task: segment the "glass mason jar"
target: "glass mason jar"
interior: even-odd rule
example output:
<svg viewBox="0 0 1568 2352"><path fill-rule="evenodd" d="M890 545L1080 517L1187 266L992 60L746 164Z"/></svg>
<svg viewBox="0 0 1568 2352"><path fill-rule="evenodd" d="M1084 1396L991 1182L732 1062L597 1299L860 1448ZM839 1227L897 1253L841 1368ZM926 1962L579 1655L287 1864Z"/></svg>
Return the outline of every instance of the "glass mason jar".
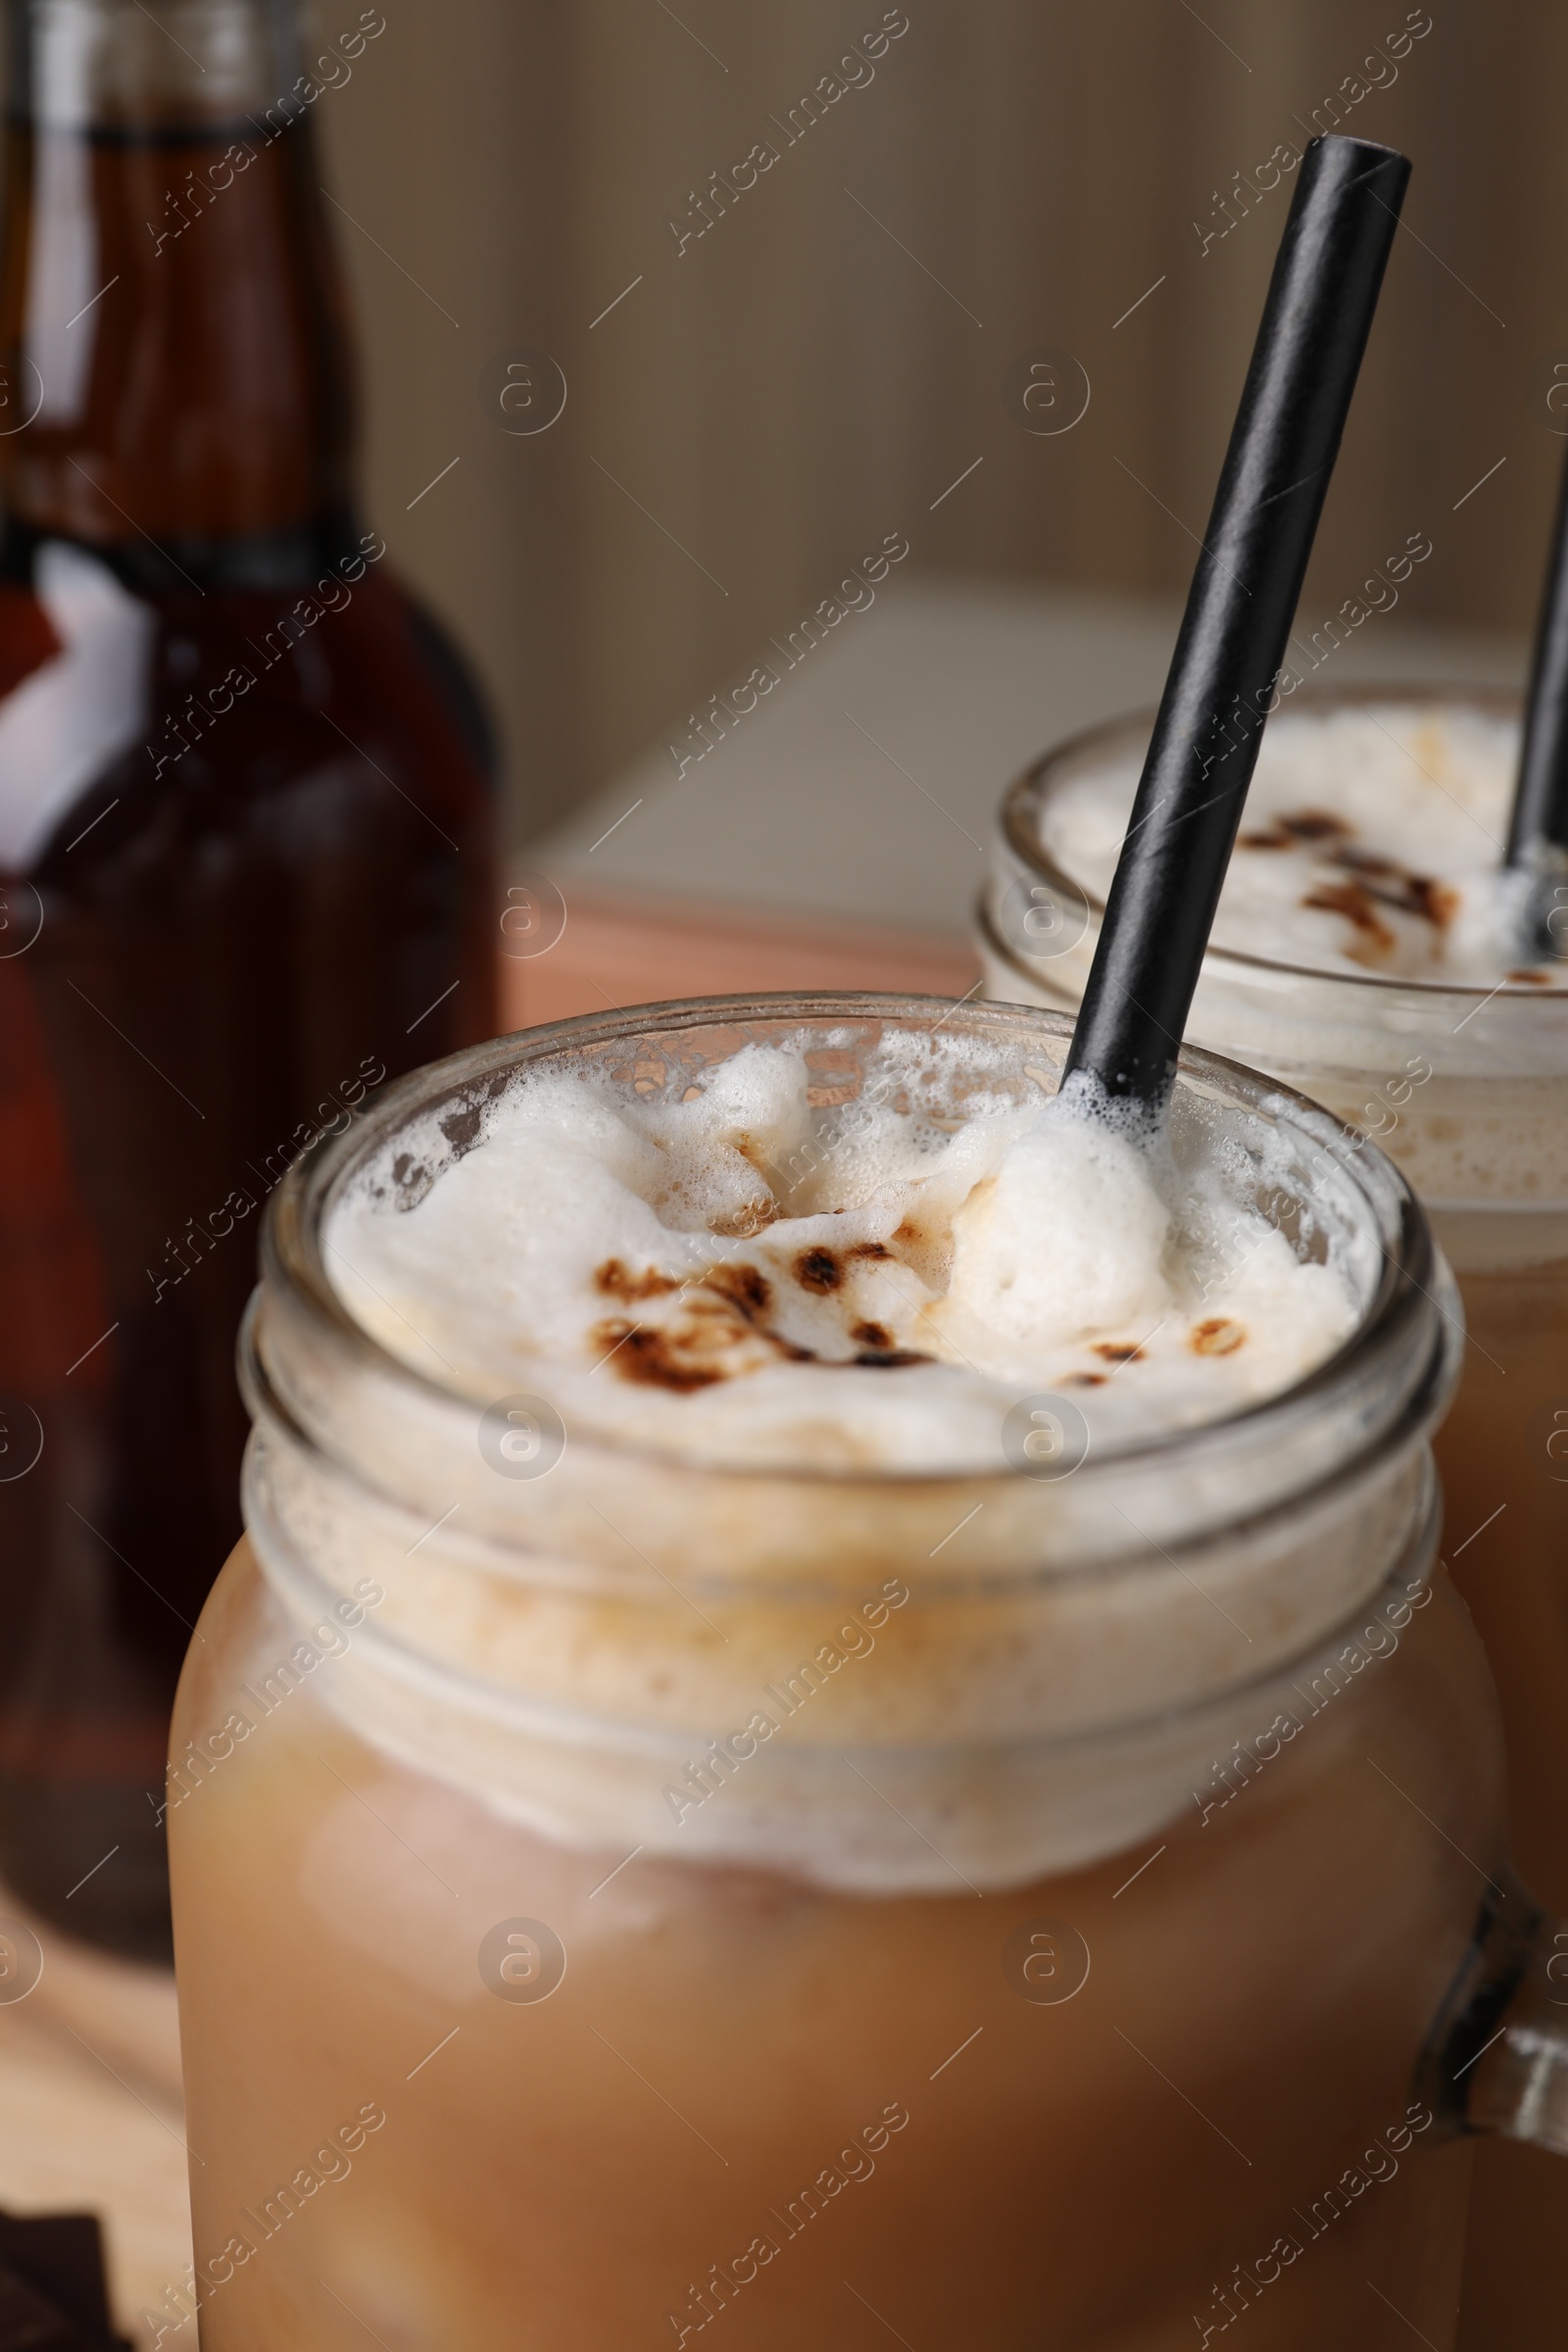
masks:
<svg viewBox="0 0 1568 2352"><path fill-rule="evenodd" d="M1188 1029L1200 1044L1280 1076L1374 1138L1419 1191L1461 1288L1468 1338L1457 1400L1437 1444L1452 1573L1483 1636L1503 1702L1513 1854L1530 1885L1554 1908L1568 1907L1568 1774L1561 1762L1561 1728L1568 1719L1568 1012L1562 992L1520 983L1494 988L1319 970L1210 948ZM1043 850L1042 817L1066 779L1142 757L1153 716L1143 712L1080 736L1050 753L1013 784L1002 805L978 924L988 996L1076 1008L1097 945L1102 907ZM1476 2344L1533 2340L1568 2290L1568 2179L1499 2148L1486 2151L1478 2193L1478 2307ZM1506 715L1518 710L1517 697L1381 688L1340 695L1303 694L1290 711L1373 704ZM1550 2302L1520 2301L1541 2292L1550 2263Z"/></svg>
<svg viewBox="0 0 1568 2352"><path fill-rule="evenodd" d="M345 1187L373 1164L411 1200L481 1136L483 1103L524 1065L592 1070L615 1090L669 1100L752 1040L804 1043L821 1102L850 1101L888 1027L957 1037L1020 1099L1054 1086L1071 1025L1054 1013L887 997L702 1002L577 1020L501 1041L417 1073L298 1164L270 1206L241 1364L253 1419L242 1542L204 1610L177 1702L169 1803L197 2260L165 2324L199 2306L205 2352L431 2345L686 2343L721 2317L734 2345L781 2352L808 2328L995 2351L1206 2342L1246 2310L1254 2347L1386 2344L1392 2305L1435 2346L1451 2343L1472 2131L1490 2127L1568 2147L1549 1930L1507 1873L1495 1707L1480 1644L1434 1558L1437 1498L1428 1439L1451 1393L1460 1337L1448 1273L1397 1171L1319 1110L1220 1060L1188 1055L1178 1104L1250 1153L1273 1219L1306 1250L1331 1230L1358 1298L1352 1338L1294 1389L1222 1422L981 1474L728 1467L616 1444L612 1419L566 1428L546 1396L476 1397L395 1360L351 1317L330 1278L326 1223Z"/></svg>

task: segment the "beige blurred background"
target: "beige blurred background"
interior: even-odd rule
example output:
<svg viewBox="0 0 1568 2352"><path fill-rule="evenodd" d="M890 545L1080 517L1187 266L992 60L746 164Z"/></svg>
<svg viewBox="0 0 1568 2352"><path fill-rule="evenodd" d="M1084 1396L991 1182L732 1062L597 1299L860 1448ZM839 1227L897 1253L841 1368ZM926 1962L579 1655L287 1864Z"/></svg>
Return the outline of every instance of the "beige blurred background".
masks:
<svg viewBox="0 0 1568 2352"><path fill-rule="evenodd" d="M1310 627L1414 531L1434 542L1404 597L1407 614L1488 627L1525 626L1536 592L1563 449L1547 405L1554 362L1568 356L1568 14L1542 1L1204 0L906 0L907 28L788 145L789 110L885 19L880 0L382 0L389 28L318 110L366 357L368 503L402 563L476 657L504 725L516 839L526 838L746 668L890 530L909 538L906 571L1179 593L1190 571L1293 181L1264 191L1269 157L1332 122L1411 153L1415 180L1302 608ZM1093 385L1089 411L1069 433L1027 433L1003 398L1009 366L1042 345L1074 354ZM503 430L494 370L519 347L550 352L569 386L560 421L536 436ZM779 160L682 250L668 224L701 225L692 201L762 139Z"/></svg>

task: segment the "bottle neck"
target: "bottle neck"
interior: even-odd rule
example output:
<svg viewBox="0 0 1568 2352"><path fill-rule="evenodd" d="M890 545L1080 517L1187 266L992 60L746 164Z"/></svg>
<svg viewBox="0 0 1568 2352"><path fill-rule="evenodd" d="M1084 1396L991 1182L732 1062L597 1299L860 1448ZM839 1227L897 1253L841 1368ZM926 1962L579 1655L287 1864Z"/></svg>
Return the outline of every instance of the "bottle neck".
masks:
<svg viewBox="0 0 1568 2352"><path fill-rule="evenodd" d="M168 0L155 19L132 0L7 0L11 105L5 132L3 259L0 263L0 491L10 542L56 534L97 547L144 578L288 574L292 550L304 559L343 528L350 503L352 409L346 322L320 201L310 111L324 82L300 71L292 0ZM359 45L384 21L367 10Z"/></svg>

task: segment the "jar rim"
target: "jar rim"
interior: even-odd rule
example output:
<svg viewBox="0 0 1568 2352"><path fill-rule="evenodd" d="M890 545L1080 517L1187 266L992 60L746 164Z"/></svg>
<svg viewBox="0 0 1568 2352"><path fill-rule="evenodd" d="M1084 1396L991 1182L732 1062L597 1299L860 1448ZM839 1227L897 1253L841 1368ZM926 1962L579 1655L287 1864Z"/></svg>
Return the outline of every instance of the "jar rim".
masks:
<svg viewBox="0 0 1568 2352"><path fill-rule="evenodd" d="M1377 1580L1325 1623L1305 1625L1298 1642L1255 1665L1239 1663L1232 1678L1189 1690L1184 1695L1054 1730L1034 1730L1030 1744L1064 1751L1181 1722L1219 1703L1232 1703L1302 1671L1311 1658L1339 1654L1352 1628L1390 1602L1431 1592L1435 1571L1446 1567L1440 1554L1444 1500L1435 1468L1429 1458L1403 1536ZM356 1637L382 1671L481 1709L502 1725L526 1720L550 1727L558 1740L613 1740L626 1750L662 1749L673 1756L690 1748L693 1727L660 1725L541 1696L424 1648L368 1617ZM301 1620L329 1611L339 1592L300 1545L284 1537L281 1544L292 1606L308 1598ZM258 1565L275 1587L278 1579L279 1538L273 1533ZM950 1592L942 1586L920 1591L920 1606L942 1605ZM1211 1539L1200 1535L1179 1548L1200 1557ZM1189 1576L1178 1557L1167 1556L1176 1575ZM1013 1746L1017 1736L1006 1732L994 1743ZM1225 1531L1246 1539L1248 1523ZM907 1742L914 1751L932 1744L928 1740ZM876 1742L876 1752L886 1754L891 1742ZM972 1584L962 1597L974 1598Z"/></svg>
<svg viewBox="0 0 1568 2352"><path fill-rule="evenodd" d="M471 1396L390 1351L355 1317L327 1271L324 1223L345 1187L409 1119L453 1099L466 1102L504 1074L565 1051L752 1022L826 1028L856 1022L955 1022L985 1035L1026 1027L1062 1044L1072 1036L1074 1016L1047 1008L875 992L782 992L680 1000L579 1016L491 1040L411 1073L307 1147L267 1205L261 1240L262 1300L271 1289L307 1319L312 1340L348 1378L360 1374L442 1411L473 1411ZM1293 1088L1215 1053L1183 1046L1178 1071L1231 1107L1297 1130L1352 1187L1382 1254L1377 1280L1349 1335L1330 1355L1285 1389L1213 1420L1100 1443L1075 1475L1096 1485L1108 1474L1221 1453L1240 1442L1262 1444L1386 1366L1406 1406L1419 1396L1428 1422L1453 1317L1434 1295L1447 1279L1424 1211L1400 1170L1356 1130ZM634 1441L598 1428L572 1440L579 1448L662 1471L834 1487L1016 1486L1026 1475L1015 1470L731 1461ZM242 1376L276 1391L259 1351L256 1315L247 1318ZM1404 1418L1391 1394L1389 1417L1366 1437L1368 1453Z"/></svg>

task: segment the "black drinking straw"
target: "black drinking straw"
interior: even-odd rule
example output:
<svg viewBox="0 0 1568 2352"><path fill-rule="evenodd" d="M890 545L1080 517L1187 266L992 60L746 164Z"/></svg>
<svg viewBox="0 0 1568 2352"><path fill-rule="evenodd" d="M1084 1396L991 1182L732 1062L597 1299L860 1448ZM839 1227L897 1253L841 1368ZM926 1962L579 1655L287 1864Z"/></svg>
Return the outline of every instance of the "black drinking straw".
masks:
<svg viewBox="0 0 1568 2352"><path fill-rule="evenodd" d="M1372 142L1330 135L1305 148L1236 420L1086 988L1066 1069L1093 1074L1109 1094L1162 1109L1174 1081L1178 1052L1267 714L1275 706L1290 630L1411 169L1403 155Z"/></svg>
<svg viewBox="0 0 1568 2352"><path fill-rule="evenodd" d="M1568 875L1568 470L1565 466L1535 651L1521 761L1506 852L1507 866L1544 875Z"/></svg>

